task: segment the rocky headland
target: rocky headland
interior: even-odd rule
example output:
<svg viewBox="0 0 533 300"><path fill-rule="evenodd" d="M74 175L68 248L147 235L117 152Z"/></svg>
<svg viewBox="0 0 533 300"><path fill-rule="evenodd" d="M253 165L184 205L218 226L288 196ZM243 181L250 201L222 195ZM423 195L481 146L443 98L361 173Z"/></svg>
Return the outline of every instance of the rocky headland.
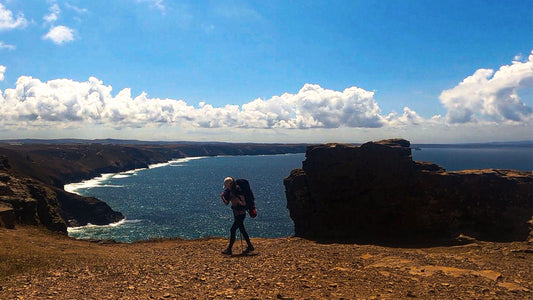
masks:
<svg viewBox="0 0 533 300"><path fill-rule="evenodd" d="M531 223L533 212L533 173L510 170L469 170L450 172L433 163L412 161L410 141L395 139L376 142L371 142L358 146L335 144L308 146L302 169L294 169L284 182L286 188L287 206L295 226L296 236L319 240L367 242L382 244L438 244L454 242L458 239L473 239L489 241L525 241L531 233Z"/></svg>

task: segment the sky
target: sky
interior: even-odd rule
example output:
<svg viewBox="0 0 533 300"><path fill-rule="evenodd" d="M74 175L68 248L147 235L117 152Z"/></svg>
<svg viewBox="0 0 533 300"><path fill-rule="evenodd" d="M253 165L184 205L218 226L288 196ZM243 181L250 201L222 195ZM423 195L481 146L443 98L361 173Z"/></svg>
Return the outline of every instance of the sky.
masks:
<svg viewBox="0 0 533 300"><path fill-rule="evenodd" d="M410 0L364 1L251 1L91 0L0 0L0 139L31 138L112 138L137 140L318 143L323 142L362 142L400 137L415 143L456 143L533 140L533 0L435 1Z"/></svg>

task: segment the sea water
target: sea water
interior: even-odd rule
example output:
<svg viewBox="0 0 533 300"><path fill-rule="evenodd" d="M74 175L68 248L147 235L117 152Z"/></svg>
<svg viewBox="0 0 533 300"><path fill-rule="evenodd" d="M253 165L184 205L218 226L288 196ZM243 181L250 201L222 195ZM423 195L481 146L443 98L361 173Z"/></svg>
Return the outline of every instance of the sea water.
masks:
<svg viewBox="0 0 533 300"><path fill-rule="evenodd" d="M248 233L254 237L280 237L293 235L293 224L286 206L285 191L282 180L289 175L292 169L299 168L305 157L301 154L248 156L224 156L177 159L165 164L152 165L148 168L113 174L105 174L100 177L80 183L67 185L64 189L86 196L94 196L108 203L114 210L122 212L126 219L117 223L105 226L97 226L91 225L73 228L69 228L69 235L77 238L88 239L111 239L126 242L164 237L176 237L188 239L215 236L228 236L233 219L232 209L221 201L220 195L223 190L223 179L228 176L248 179L255 196L259 216L254 219L247 217L245 224Z"/></svg>
<svg viewBox="0 0 533 300"><path fill-rule="evenodd" d="M64 189L86 196L94 196L106 202L115 210L122 212L126 218L120 222L105 226L88 225L69 229L69 236L84 239L112 239L123 242L130 242L155 238L172 238L176 237L188 239L215 236L228 236L233 219L231 209L223 204L220 198L224 178L228 176L248 179L255 194L259 217L253 219L246 217L245 226L252 237L280 237L289 236L294 233L294 226L287 209L283 179L289 175L292 169L299 168L306 155L301 154L250 156L229 156L186 158L151 166L147 169L140 169L114 174L106 174L88 181L67 185ZM431 147L412 151L414 160L435 162L448 170L499 168L529 171L533 170L533 147L487 147L477 148L456 146L458 147Z"/></svg>

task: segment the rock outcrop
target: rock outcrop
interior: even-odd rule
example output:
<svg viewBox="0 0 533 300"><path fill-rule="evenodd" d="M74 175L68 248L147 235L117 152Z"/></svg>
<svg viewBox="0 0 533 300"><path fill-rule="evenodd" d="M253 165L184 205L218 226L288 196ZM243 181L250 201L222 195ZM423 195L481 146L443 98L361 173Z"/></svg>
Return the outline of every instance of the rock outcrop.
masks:
<svg viewBox="0 0 533 300"><path fill-rule="evenodd" d="M377 142L369 142L358 147L349 145L329 144L308 147L302 169L296 169L284 180L288 208L295 225L295 235L302 237L321 240L347 240L364 242L391 243L438 243L452 240L461 234L481 240L498 241L525 241L530 233L529 222L532 218L533 207L532 192L533 176L531 172L507 170L468 170L448 173L438 165L413 161L409 141L399 139Z"/></svg>
<svg viewBox="0 0 533 300"><path fill-rule="evenodd" d="M97 199L84 197L66 192L56 187L45 184L37 180L27 177L15 176L10 169L9 160L5 157L0 157L0 227L14 228L16 224L42 225L53 231L66 232L68 226L77 226L89 223L102 225L118 221L124 218L122 214L114 211L105 203Z"/></svg>

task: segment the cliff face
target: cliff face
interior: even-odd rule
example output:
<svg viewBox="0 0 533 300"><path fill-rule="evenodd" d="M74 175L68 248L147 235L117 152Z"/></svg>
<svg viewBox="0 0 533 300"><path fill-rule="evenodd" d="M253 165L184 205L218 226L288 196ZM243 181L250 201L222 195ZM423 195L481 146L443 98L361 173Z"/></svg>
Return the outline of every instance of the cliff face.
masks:
<svg viewBox="0 0 533 300"><path fill-rule="evenodd" d="M528 222L532 217L533 208L532 193L533 175L529 172L505 170L468 170L457 172L447 172L436 164L413 162L409 141L399 139L377 142L369 142L358 147L346 145L332 144L308 147L302 169L296 169L284 180L288 208L295 225L296 236L316 239L351 240L366 242L397 243L424 243L450 240L462 234L483 240L500 241L526 240L530 231Z"/></svg>
<svg viewBox="0 0 533 300"><path fill-rule="evenodd" d="M88 198L69 193L31 178L17 176L13 173L6 157L0 157L0 227L13 228L17 224L42 225L53 231L66 232L67 226L77 226L89 223L102 225L118 221L124 218L121 213L113 211L106 203L94 198Z"/></svg>

